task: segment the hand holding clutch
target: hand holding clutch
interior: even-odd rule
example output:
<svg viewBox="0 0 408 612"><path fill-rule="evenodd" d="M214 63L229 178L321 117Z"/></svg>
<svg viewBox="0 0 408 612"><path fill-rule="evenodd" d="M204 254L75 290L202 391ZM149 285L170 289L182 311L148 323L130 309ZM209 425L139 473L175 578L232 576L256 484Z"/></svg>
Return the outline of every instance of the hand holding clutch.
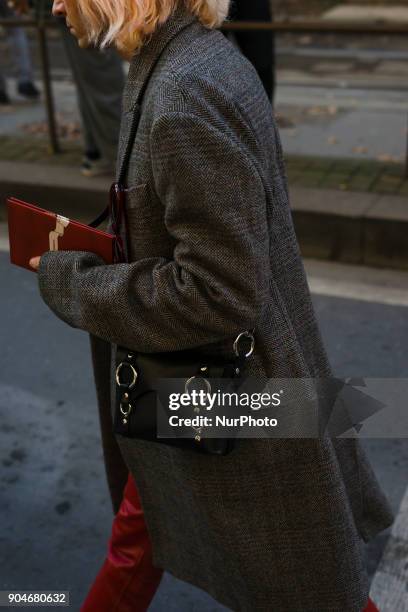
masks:
<svg viewBox="0 0 408 612"><path fill-rule="evenodd" d="M114 259L116 237L112 234L46 210L32 204L13 198L8 198L7 202L10 249L10 259L13 264L21 266L31 271L38 270L38 260L45 252L74 251L87 251L100 256L108 264L113 263Z"/></svg>

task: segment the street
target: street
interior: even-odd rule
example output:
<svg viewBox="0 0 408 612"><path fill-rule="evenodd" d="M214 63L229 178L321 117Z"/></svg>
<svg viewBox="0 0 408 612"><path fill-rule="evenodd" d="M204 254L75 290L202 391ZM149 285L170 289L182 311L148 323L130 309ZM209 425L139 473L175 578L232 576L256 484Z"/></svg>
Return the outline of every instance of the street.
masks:
<svg viewBox="0 0 408 612"><path fill-rule="evenodd" d="M1 525L0 543L1 589L70 590L72 608L77 610L104 557L112 516L102 459L87 335L64 324L51 313L39 297L36 274L9 265L7 252L0 253L0 274L3 298L1 304L2 330L0 428L1 463L0 467ZM307 265L311 287L315 287L314 303L336 375L404 378L408 376L407 273L390 272L390 286L386 289L374 281L373 270L309 261ZM397 513L407 485L408 439L375 439L364 441L375 471ZM151 607L152 612L171 611L215 612L223 609L205 594L166 575ZM372 577L382 554L389 534L384 532L367 546L367 564ZM348 290L346 299L335 294L338 286ZM390 304L387 299L390 291L394 298ZM366 297L358 300L361 289Z"/></svg>

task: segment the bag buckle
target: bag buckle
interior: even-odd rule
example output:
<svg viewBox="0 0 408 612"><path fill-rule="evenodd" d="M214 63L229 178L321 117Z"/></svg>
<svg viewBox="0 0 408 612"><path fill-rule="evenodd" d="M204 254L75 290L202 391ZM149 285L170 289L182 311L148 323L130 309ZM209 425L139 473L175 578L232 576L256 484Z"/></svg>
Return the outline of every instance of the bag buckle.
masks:
<svg viewBox="0 0 408 612"><path fill-rule="evenodd" d="M125 426L128 422L128 418L132 410L132 405L129 400L129 395L128 393L124 393L121 400L120 405L120 411L123 416L123 417L122 421Z"/></svg>
<svg viewBox="0 0 408 612"><path fill-rule="evenodd" d="M124 361L119 364L116 369L115 373L115 377L117 385L122 388L132 389L135 385L138 377L138 373L134 366L128 362ZM122 382L120 378L120 374L123 368L129 368L132 376L131 382Z"/></svg>
<svg viewBox="0 0 408 612"><path fill-rule="evenodd" d="M255 344L255 340L254 335L249 331L247 330L240 333L235 340L233 344L233 349L236 357L243 357L247 358L251 356L254 350ZM250 339L251 343L249 350L246 354L242 355L240 354L239 345L240 341L244 338Z"/></svg>

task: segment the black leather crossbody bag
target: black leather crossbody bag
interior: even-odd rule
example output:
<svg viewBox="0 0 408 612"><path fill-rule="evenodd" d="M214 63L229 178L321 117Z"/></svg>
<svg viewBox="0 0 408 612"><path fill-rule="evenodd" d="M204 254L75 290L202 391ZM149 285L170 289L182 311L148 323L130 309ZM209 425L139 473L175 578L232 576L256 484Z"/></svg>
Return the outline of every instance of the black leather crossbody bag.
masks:
<svg viewBox="0 0 408 612"><path fill-rule="evenodd" d="M234 438L214 438L206 437L202 427L190 427L190 437L157 437L157 426L159 411L162 419L168 419L171 415L168 402L170 386L165 383L169 378L183 392L188 393L194 388L211 393L217 390L220 379L228 379L228 389L237 391L242 383L245 362L253 348L254 339L250 332L243 332L235 341L230 360L218 358L205 358L200 352L200 347L193 349L162 353L143 353L132 351L120 346L117 347L115 378L116 378L116 394L114 424L115 433L126 437L137 438L212 454L225 455L234 448ZM247 353L240 353L239 342L246 339L252 344ZM188 407L188 416L195 417L201 408ZM167 387L167 393L163 393L163 387ZM217 381L217 387L213 386L213 381ZM205 407L200 413L205 413Z"/></svg>
<svg viewBox="0 0 408 612"><path fill-rule="evenodd" d="M211 379L226 379L235 380L237 389L243 375L246 362L255 349L254 330L243 330L236 338L231 340L231 354L229 359L204 357L199 347L193 349L159 353L143 353L121 346L117 346L115 369L116 397L114 415L114 433L122 436L147 440L154 442L191 449L210 454L225 455L233 449L234 443L233 438L206 438L201 428L192 428L191 438L162 438L157 437L158 381L165 379L183 379L186 393L192 384L199 382L205 385L206 390L211 390ZM127 237L125 180L127 168L140 119L142 97L147 86L148 78L135 103L129 135L120 166L118 181L111 186L109 206L89 225L95 228L109 217L112 231L115 236L115 263L128 262L128 250L123 236Z"/></svg>

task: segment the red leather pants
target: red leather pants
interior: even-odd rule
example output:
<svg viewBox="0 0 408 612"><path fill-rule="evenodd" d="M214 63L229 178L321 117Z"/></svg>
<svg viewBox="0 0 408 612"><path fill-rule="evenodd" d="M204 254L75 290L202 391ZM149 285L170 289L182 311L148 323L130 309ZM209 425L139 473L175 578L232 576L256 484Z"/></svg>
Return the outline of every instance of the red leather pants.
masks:
<svg viewBox="0 0 408 612"><path fill-rule="evenodd" d="M120 508L113 521L111 537L109 541L108 554L81 608L81 612L145 612L154 596L163 574L163 570L156 568L152 565L151 545L145 523L138 493L133 478L129 474ZM362 612L380 612L370 598L366 607Z"/></svg>
<svg viewBox="0 0 408 612"><path fill-rule="evenodd" d="M376 606L373 601L369 598L368 603L366 607L363 612L379 612L378 608Z"/></svg>
<svg viewBox="0 0 408 612"><path fill-rule="evenodd" d="M129 473L121 505L114 519L108 547L108 554L81 608L81 612L143 612L147 610L162 578L163 570L156 568L152 565L152 556L151 545L142 510L138 493L133 479Z"/></svg>

